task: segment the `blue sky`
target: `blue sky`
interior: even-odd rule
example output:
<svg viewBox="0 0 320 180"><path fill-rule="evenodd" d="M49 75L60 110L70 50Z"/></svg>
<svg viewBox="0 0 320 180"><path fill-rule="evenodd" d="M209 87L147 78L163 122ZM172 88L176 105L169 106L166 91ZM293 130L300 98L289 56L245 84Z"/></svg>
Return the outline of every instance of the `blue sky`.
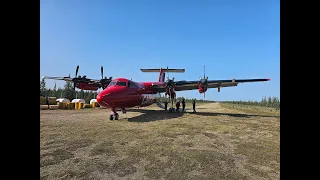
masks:
<svg viewBox="0 0 320 180"><path fill-rule="evenodd" d="M240 84L236 87L222 88L219 94L216 89L209 89L206 94L206 99L217 100L261 100L263 95L280 97L280 9L279 0L258 1L254 0L178 0L172 1L164 0L41 0L40 5L40 76L66 76L70 73L74 77L76 65L80 65L78 74L97 79L101 79L100 66L104 66L104 76L131 78L136 81L157 81L158 73L142 73L139 68L157 68L169 66L171 68L186 68L186 73L170 73L170 77L174 76L176 80L198 80L199 76L203 76L203 65L206 65L206 76L212 79L272 78L269 82L248 83ZM204 97L197 90L178 92L178 96L200 98ZM52 88L55 82L62 88L64 81L46 80L47 86Z"/></svg>

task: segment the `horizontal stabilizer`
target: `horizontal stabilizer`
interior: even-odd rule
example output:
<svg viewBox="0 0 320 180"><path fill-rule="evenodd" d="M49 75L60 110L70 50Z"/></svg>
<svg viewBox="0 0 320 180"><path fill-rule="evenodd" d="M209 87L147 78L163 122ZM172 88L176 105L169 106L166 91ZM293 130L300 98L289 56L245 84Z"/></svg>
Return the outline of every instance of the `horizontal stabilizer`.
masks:
<svg viewBox="0 0 320 180"><path fill-rule="evenodd" d="M170 69L165 68L161 70L163 71L161 72L172 72L181 73L185 72L185 69ZM139 69L143 72L160 72L160 69Z"/></svg>

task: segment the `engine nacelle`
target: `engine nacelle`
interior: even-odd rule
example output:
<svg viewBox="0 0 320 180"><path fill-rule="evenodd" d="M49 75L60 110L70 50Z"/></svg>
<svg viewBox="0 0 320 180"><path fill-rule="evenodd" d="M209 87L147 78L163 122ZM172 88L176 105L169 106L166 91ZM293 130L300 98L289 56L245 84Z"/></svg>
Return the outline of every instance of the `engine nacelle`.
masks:
<svg viewBox="0 0 320 180"><path fill-rule="evenodd" d="M198 88L200 94L206 92L207 90L207 86L204 86L200 84L199 83Z"/></svg>

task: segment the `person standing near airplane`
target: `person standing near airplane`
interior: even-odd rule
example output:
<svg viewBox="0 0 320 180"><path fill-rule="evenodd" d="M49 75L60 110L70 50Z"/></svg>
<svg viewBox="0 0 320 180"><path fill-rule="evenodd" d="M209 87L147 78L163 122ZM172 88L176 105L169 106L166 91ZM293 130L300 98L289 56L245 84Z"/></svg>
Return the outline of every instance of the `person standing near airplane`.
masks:
<svg viewBox="0 0 320 180"><path fill-rule="evenodd" d="M167 111L167 109L168 101L166 99L164 102L165 107L165 111Z"/></svg>
<svg viewBox="0 0 320 180"><path fill-rule="evenodd" d="M176 106L176 111L179 111L180 103L180 101L177 101Z"/></svg>
<svg viewBox="0 0 320 180"><path fill-rule="evenodd" d="M185 110L185 104L186 106L185 101L185 99L183 97L182 102L182 112L186 111Z"/></svg>
<svg viewBox="0 0 320 180"><path fill-rule="evenodd" d="M193 108L193 113L196 113L195 106L196 108L196 102L194 98L192 102Z"/></svg>

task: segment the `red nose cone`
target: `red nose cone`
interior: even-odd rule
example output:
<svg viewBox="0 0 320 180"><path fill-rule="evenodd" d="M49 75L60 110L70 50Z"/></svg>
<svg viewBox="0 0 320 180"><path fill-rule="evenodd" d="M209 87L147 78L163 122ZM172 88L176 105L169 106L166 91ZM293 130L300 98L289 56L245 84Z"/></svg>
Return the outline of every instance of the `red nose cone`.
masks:
<svg viewBox="0 0 320 180"><path fill-rule="evenodd" d="M101 105L102 99L101 95L99 93L96 98L97 102Z"/></svg>

